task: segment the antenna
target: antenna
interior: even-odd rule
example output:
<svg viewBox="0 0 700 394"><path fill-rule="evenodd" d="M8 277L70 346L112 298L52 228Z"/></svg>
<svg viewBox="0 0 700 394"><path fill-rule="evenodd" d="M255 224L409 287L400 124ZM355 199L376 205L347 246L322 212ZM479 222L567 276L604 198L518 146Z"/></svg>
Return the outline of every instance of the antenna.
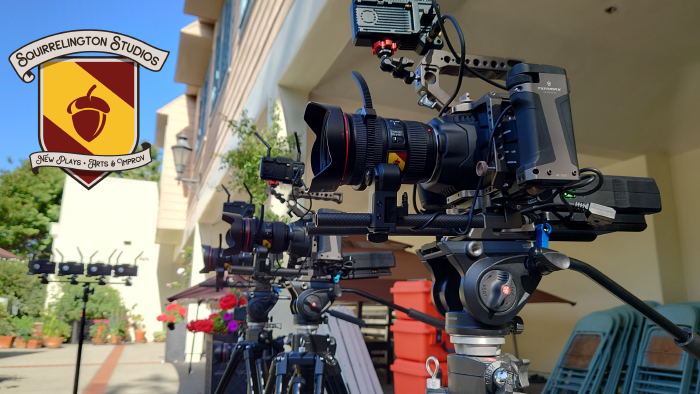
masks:
<svg viewBox="0 0 700 394"><path fill-rule="evenodd" d="M81 252L79 247L76 247L78 251L78 252L80 255L80 262L83 263L83 256Z"/></svg>
<svg viewBox="0 0 700 394"><path fill-rule="evenodd" d="M301 152L300 149L300 145L298 136L297 132L294 132L295 139L296 143L297 153L297 157L296 161L300 161Z"/></svg>
<svg viewBox="0 0 700 394"><path fill-rule="evenodd" d="M222 184L221 186L226 193L228 197L227 198L227 202L230 202L230 197L231 197L230 193L224 185Z"/></svg>
<svg viewBox="0 0 700 394"><path fill-rule="evenodd" d="M116 262L117 266L119 263L119 259L123 252L124 251L120 251L119 255L117 257Z"/></svg>
<svg viewBox="0 0 700 394"><path fill-rule="evenodd" d="M256 231L256 236L262 233L262 229L264 221L265 206L262 203L260 206L261 210L260 211L260 216L259 225Z"/></svg>
<svg viewBox="0 0 700 394"><path fill-rule="evenodd" d="M253 202L253 196L251 192L245 183L244 182L244 186L246 190L249 195L250 199L249 203L252 204Z"/></svg>
<svg viewBox="0 0 700 394"><path fill-rule="evenodd" d="M114 251L110 255L108 259L108 264L112 263L111 262L111 259L115 252L116 252L117 248L115 248Z"/></svg>
<svg viewBox="0 0 700 394"><path fill-rule="evenodd" d="M270 157L271 155L271 147L256 130L254 133L258 138L267 148L267 157Z"/></svg>
<svg viewBox="0 0 700 394"><path fill-rule="evenodd" d="M90 265L92 262L92 258L93 260L94 255L98 253L98 251L95 252L90 256L89 261Z"/></svg>
<svg viewBox="0 0 700 394"><path fill-rule="evenodd" d="M134 260L134 266L138 265L137 264L137 259L143 254L143 250Z"/></svg>
<svg viewBox="0 0 700 394"><path fill-rule="evenodd" d="M64 260L64 256L63 255L58 248L54 248L57 252L57 253L61 255L61 262L62 264Z"/></svg>

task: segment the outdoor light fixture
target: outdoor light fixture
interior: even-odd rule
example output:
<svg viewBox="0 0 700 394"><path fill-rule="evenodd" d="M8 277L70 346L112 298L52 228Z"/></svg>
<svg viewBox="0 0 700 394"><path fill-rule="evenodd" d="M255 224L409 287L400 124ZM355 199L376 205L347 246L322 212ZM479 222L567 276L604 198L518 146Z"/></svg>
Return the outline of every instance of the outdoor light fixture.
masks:
<svg viewBox="0 0 700 394"><path fill-rule="evenodd" d="M191 146L187 143L187 138L183 132L178 135L178 140L176 145L172 146L173 155L175 163L177 175L176 180L188 183L200 183L200 179L192 179L182 178L182 174L183 174L190 157L192 150Z"/></svg>

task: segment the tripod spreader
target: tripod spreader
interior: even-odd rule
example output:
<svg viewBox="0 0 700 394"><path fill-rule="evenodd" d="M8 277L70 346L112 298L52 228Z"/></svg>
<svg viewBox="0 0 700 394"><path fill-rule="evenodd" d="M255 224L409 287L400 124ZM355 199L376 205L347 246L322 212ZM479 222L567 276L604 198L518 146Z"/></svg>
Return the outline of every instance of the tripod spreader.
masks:
<svg viewBox="0 0 700 394"><path fill-rule="evenodd" d="M696 333L682 328L673 323L654 309L595 268L581 261L551 250L535 247L530 250L530 269L535 270L542 275L546 275L552 272L567 269L578 272L586 276L607 290L674 338L676 345L696 359L700 361L700 336Z"/></svg>
<svg viewBox="0 0 700 394"><path fill-rule="evenodd" d="M344 292L356 294L363 297L381 304L404 313L413 319L432 326L444 331L445 329L445 322L442 320L416 310L411 308L406 308L393 303L363 291L347 288L343 288L342 291Z"/></svg>

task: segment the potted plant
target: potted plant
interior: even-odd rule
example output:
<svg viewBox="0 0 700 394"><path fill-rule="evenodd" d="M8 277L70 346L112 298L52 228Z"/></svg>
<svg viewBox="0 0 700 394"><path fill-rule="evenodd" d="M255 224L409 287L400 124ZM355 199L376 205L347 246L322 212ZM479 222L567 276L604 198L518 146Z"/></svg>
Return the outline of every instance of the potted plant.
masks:
<svg viewBox="0 0 700 394"><path fill-rule="evenodd" d="M128 323L127 312L126 308L122 306L117 306L111 313L111 317L109 321L109 325L110 343L115 344L119 343L125 340L125 336L127 332L128 327Z"/></svg>
<svg viewBox="0 0 700 394"><path fill-rule="evenodd" d="M132 325L134 329L134 342L141 343L146 343L145 334L146 334L145 327L146 327L143 323L144 319L142 315L132 315L131 317Z"/></svg>
<svg viewBox="0 0 700 394"><path fill-rule="evenodd" d="M106 344L109 332L108 328L109 320L105 319L94 319L92 325L89 330L89 334L94 345L95 344Z"/></svg>
<svg viewBox="0 0 700 394"><path fill-rule="evenodd" d="M17 317L13 318L13 324L15 329L15 333L17 337L14 345L18 348L27 348L27 342L31 339L33 335L34 323L34 319L28 316L24 316L22 317Z"/></svg>
<svg viewBox="0 0 700 394"><path fill-rule="evenodd" d="M70 337L71 329L70 325L63 321L54 313L51 312L45 315L42 331L43 337L45 339L46 345L49 349L55 349L60 347L64 339Z"/></svg>
<svg viewBox="0 0 700 394"><path fill-rule="evenodd" d="M31 349L36 349L40 348L44 346L43 341L41 337L42 334L38 334L34 335L34 333L27 342L26 347L26 348Z"/></svg>
<svg viewBox="0 0 700 394"><path fill-rule="evenodd" d="M110 343L113 344L117 344L121 343L123 332L118 326L113 326L109 328L110 339Z"/></svg>
<svg viewBox="0 0 700 394"><path fill-rule="evenodd" d="M153 333L154 338L154 342L163 342L167 339L166 338L167 335L165 331L158 331Z"/></svg>
<svg viewBox="0 0 700 394"><path fill-rule="evenodd" d="M15 340L15 329L9 315L10 314L3 310L0 310L0 348L12 348Z"/></svg>
<svg viewBox="0 0 700 394"><path fill-rule="evenodd" d="M158 321L166 322L169 330L175 330L175 324L181 322L187 313L187 309L182 305L174 302L166 306L166 313L159 315L157 318Z"/></svg>

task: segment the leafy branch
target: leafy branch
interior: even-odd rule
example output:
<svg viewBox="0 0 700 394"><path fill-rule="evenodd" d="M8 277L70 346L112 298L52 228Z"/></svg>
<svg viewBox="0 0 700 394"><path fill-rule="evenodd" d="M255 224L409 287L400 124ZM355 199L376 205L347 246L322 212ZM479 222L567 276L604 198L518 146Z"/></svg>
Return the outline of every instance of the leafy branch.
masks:
<svg viewBox="0 0 700 394"><path fill-rule="evenodd" d="M248 117L247 112L244 111L239 121L225 119L234 136L238 137L240 142L237 148L227 151L221 155L222 167L231 169L233 177L229 185L234 191L247 195L244 184L248 186L253 198L253 202L256 206L256 214L259 214L259 206L267 201L268 196L266 192L267 182L259 178L259 171L260 159L267 154L267 149L255 134L256 130L271 146L271 156L283 156L295 158L296 146L294 136L281 136L282 132L280 121L280 111L278 105L273 105L272 110L271 126L259 129L252 118ZM282 220L271 212L265 211L265 220Z"/></svg>

